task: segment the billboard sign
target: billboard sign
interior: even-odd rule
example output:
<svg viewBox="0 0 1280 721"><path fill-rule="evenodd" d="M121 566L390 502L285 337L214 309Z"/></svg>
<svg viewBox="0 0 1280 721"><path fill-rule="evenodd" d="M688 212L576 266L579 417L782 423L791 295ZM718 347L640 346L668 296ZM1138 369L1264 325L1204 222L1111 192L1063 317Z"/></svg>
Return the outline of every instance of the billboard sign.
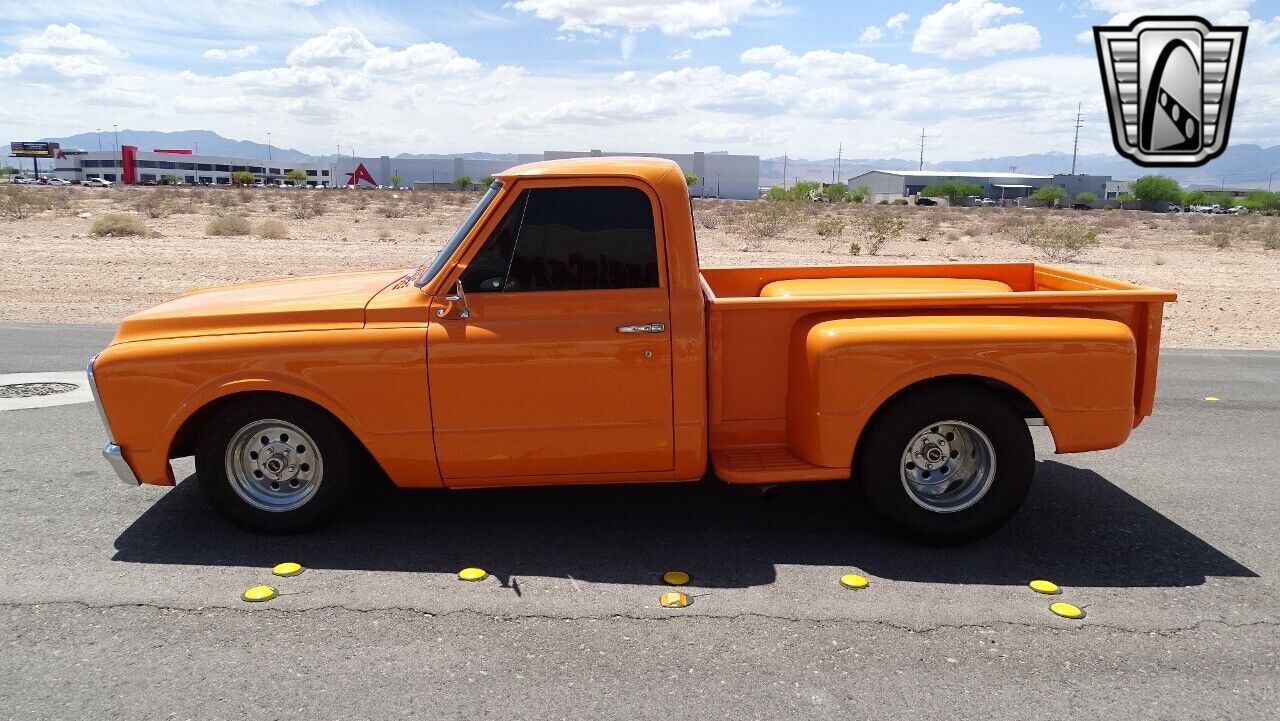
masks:
<svg viewBox="0 0 1280 721"><path fill-rule="evenodd" d="M42 158L55 157L59 149L59 143L40 141L16 141L11 143L10 155L14 157L27 157Z"/></svg>

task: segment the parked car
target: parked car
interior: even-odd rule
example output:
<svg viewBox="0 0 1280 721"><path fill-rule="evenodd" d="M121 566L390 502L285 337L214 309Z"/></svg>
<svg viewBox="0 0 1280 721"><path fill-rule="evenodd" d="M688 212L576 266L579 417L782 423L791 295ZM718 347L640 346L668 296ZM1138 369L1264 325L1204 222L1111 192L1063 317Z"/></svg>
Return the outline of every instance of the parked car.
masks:
<svg viewBox="0 0 1280 721"><path fill-rule="evenodd" d="M1070 204L1071 209L1076 210L1091 210L1092 206L1087 203L1078 202Z"/></svg>
<svg viewBox="0 0 1280 721"><path fill-rule="evenodd" d="M69 181L64 179L58 178L51 178L47 180L47 185L64 186L69 186L73 184Z"/></svg>
<svg viewBox="0 0 1280 721"><path fill-rule="evenodd" d="M104 454L124 482L174 485L170 458L195 455L197 484L215 507L240 526L267 533L314 527L342 512L373 462L397 486L434 488L696 481L711 467L723 482L748 485L850 478L876 514L914 538L937 542L969 541L998 527L1018 511L1036 470L1029 423L1048 425L1058 454L1117 447L1153 409L1163 306L1174 293L1035 263L699 268L687 185L676 163L656 158L583 158L532 163L502 172L437 257L414 270L360 272L215 287L192 292L124 319L109 346L88 363L89 379L109 435Z"/></svg>
<svg viewBox="0 0 1280 721"><path fill-rule="evenodd" d="M915 203L918 206L935 206L939 205L938 201L935 199L921 196L921 197L916 198Z"/></svg>
<svg viewBox="0 0 1280 721"><path fill-rule="evenodd" d="M86 178L81 181L81 185L93 187L110 187L114 184L112 182L98 177L93 177L91 178Z"/></svg>

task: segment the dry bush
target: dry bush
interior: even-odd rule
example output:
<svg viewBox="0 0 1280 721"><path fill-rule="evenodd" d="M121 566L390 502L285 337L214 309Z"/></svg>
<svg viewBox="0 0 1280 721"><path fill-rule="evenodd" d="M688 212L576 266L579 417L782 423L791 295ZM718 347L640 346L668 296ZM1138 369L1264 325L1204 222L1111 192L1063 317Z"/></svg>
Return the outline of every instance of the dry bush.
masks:
<svg viewBox="0 0 1280 721"><path fill-rule="evenodd" d="M425 221L417 221L412 227L414 232L419 235L425 235L431 232L432 228L431 224Z"/></svg>
<svg viewBox="0 0 1280 721"><path fill-rule="evenodd" d="M1021 244L1029 244L1042 235L1046 228L1046 216L1040 211L1036 211L1020 209L1012 209L1008 210L1002 210L996 222L997 229Z"/></svg>
<svg viewBox="0 0 1280 721"><path fill-rule="evenodd" d="M709 210L694 210L694 216L700 226L706 229L713 229L717 228L720 222L719 216Z"/></svg>
<svg viewBox="0 0 1280 721"><path fill-rule="evenodd" d="M379 230L378 235L379 240L390 240L393 236L392 232L388 228L384 227Z"/></svg>
<svg viewBox="0 0 1280 721"><path fill-rule="evenodd" d="M245 217L238 215L223 215L212 218L205 227L205 234L213 236L230 236L249 235L251 231L251 224Z"/></svg>
<svg viewBox="0 0 1280 721"><path fill-rule="evenodd" d="M793 220L795 212L790 203L775 201L762 201L754 204L743 216L742 221L749 233L754 236L761 237L773 237L781 233Z"/></svg>
<svg viewBox="0 0 1280 721"><path fill-rule="evenodd" d="M324 208L322 202L318 199L308 194L304 194L297 192L291 200L290 209L290 215L296 219L306 219L318 216L323 214Z"/></svg>
<svg viewBox="0 0 1280 721"><path fill-rule="evenodd" d="M155 219L165 217L174 212L175 208L171 192L165 189L158 188L148 191L142 191L135 193L132 204L134 209L150 218Z"/></svg>
<svg viewBox="0 0 1280 721"><path fill-rule="evenodd" d="M1117 210L1098 210L1090 213L1090 221L1092 226L1095 231L1101 233L1119 229L1130 225L1131 221L1131 216L1129 211Z"/></svg>
<svg viewBox="0 0 1280 721"><path fill-rule="evenodd" d="M867 241L865 249L869 255L878 255L885 243L898 237L905 228L905 222L899 215L883 211L872 211L858 217L858 223L861 231ZM857 255L865 248L856 242L852 242L850 246L850 253Z"/></svg>
<svg viewBox="0 0 1280 721"><path fill-rule="evenodd" d="M832 237L841 235L846 227L846 223L842 219L831 217L820 218L815 222L814 227L816 234L822 237Z"/></svg>
<svg viewBox="0 0 1280 721"><path fill-rule="evenodd" d="M406 216L406 208L405 204L400 198L398 194L391 194L379 208L379 212L386 218L400 218Z"/></svg>
<svg viewBox="0 0 1280 721"><path fill-rule="evenodd" d="M151 234L149 229L144 219L137 215L120 213L107 213L94 219L91 228L92 235L117 237L128 236L147 236Z"/></svg>
<svg viewBox="0 0 1280 721"><path fill-rule="evenodd" d="M1096 232L1079 223L1056 223L1046 224L1040 233L1028 242L1051 259L1061 261L1069 261L1078 257L1087 249L1099 244Z"/></svg>
<svg viewBox="0 0 1280 721"><path fill-rule="evenodd" d="M274 219L270 219L259 224L257 231L257 235L263 238L274 239L286 239L290 237L290 233L288 228L283 222Z"/></svg>
<svg viewBox="0 0 1280 721"><path fill-rule="evenodd" d="M51 196L36 189L15 185L7 185L0 189L0 214L13 219L23 219L42 211L53 207Z"/></svg>

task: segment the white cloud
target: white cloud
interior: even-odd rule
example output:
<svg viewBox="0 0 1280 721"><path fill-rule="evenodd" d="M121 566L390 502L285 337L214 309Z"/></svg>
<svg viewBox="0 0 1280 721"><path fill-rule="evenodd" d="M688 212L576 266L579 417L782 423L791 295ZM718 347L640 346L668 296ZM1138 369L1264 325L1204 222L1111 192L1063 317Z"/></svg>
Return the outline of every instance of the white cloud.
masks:
<svg viewBox="0 0 1280 721"><path fill-rule="evenodd" d="M877 26L872 25L865 28L859 36L859 42L865 44L876 42L884 37L884 31Z"/></svg>
<svg viewBox="0 0 1280 721"><path fill-rule="evenodd" d="M1194 15L1203 17L1213 23L1224 24L1247 24L1250 19L1249 8L1254 4L1254 0L1089 0L1088 5L1096 10L1113 14L1112 21L1107 24L1127 24L1136 17L1146 14L1185 15Z"/></svg>
<svg viewBox="0 0 1280 721"><path fill-rule="evenodd" d="M669 97L675 94L684 95L684 104L693 107L724 112L737 112L752 115L774 115L786 111L800 89L797 79L791 76L776 76L764 71L757 70L738 75L727 73L716 65L697 68L687 67L679 70L660 73L650 79L649 85Z"/></svg>
<svg viewBox="0 0 1280 721"><path fill-rule="evenodd" d="M767 136L768 129L752 124L737 122L714 122L705 121L694 124L683 133L684 138L692 143L713 145L720 144L736 144L755 143L764 140Z"/></svg>
<svg viewBox="0 0 1280 721"><path fill-rule="evenodd" d="M400 76L407 75L459 75L475 73L480 70L481 65L477 60L460 55L454 48L440 43L432 42L411 45L400 51L394 51L382 48L373 51L363 66L366 72L378 75Z"/></svg>
<svg viewBox="0 0 1280 721"><path fill-rule="evenodd" d="M118 88L103 87L90 92L85 95L85 102L91 105L107 107L139 108L152 107L155 103L155 98L150 94L143 92Z"/></svg>
<svg viewBox="0 0 1280 721"><path fill-rule="evenodd" d="M227 81L236 86L243 92L270 97L300 97L319 94L325 88L336 88L342 80L342 76L327 68L309 67L278 67L268 69L237 72L225 77Z"/></svg>
<svg viewBox="0 0 1280 721"><path fill-rule="evenodd" d="M939 55L944 58L963 58L979 56L990 56L1003 51L1033 50L1040 47L1041 37L1037 27L1024 23L1001 23L1009 18L1021 16L1024 12L1019 8L1000 4L991 0L955 0L923 18L913 40L912 48L914 52Z"/></svg>
<svg viewBox="0 0 1280 721"><path fill-rule="evenodd" d="M107 41L84 32L74 22L63 25L49 24L39 35L24 37L19 40L19 46L24 50L31 52L71 53L117 57L124 56L120 50Z"/></svg>
<svg viewBox="0 0 1280 721"><path fill-rule="evenodd" d="M0 58L0 78L11 78L23 82L36 84L63 83L69 80L87 80L100 79L108 75L109 69L95 58L76 55L57 56L32 53L17 53L10 56Z"/></svg>
<svg viewBox="0 0 1280 721"><path fill-rule="evenodd" d="M585 125L606 126L652 120L669 115L670 107L661 97L631 95L622 97L608 96L560 102L541 110L522 110L510 113L500 118L497 124L499 128L507 130L524 130L539 129L547 125Z"/></svg>
<svg viewBox="0 0 1280 721"><path fill-rule="evenodd" d="M327 67L352 67L362 65L376 48L361 31L353 27L337 27L317 37L311 38L293 49L285 59L288 65Z"/></svg>
<svg viewBox="0 0 1280 721"><path fill-rule="evenodd" d="M888 19L885 23L885 27L894 31L901 32L909 21L911 16L905 12L899 12Z"/></svg>
<svg viewBox="0 0 1280 721"><path fill-rule="evenodd" d="M203 52L203 57L210 59L221 60L235 60L244 59L256 55L260 49L255 43L238 48L228 49L212 48Z"/></svg>
<svg viewBox="0 0 1280 721"><path fill-rule="evenodd" d="M693 55L693 52L691 48L687 48L674 53L668 56L668 59L672 60L681 61L690 59Z"/></svg>
<svg viewBox="0 0 1280 721"><path fill-rule="evenodd" d="M637 75L635 71L630 70L619 73L614 76L614 81L622 83L629 83L635 81Z"/></svg>
<svg viewBox="0 0 1280 721"><path fill-rule="evenodd" d="M731 26L746 18L783 14L785 9L779 0L649 0L645 2L630 0L518 0L510 5L519 11L530 13L540 19L558 21L560 32L610 36L619 29L634 33L656 28L667 36L690 36L698 39L729 35Z"/></svg>

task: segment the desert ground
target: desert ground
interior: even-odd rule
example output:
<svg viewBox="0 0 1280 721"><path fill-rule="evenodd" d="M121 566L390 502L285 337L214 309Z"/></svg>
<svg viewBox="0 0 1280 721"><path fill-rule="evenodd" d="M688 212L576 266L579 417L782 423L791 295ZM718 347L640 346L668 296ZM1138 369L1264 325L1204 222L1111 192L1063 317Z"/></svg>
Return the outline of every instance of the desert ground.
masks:
<svg viewBox="0 0 1280 721"><path fill-rule="evenodd" d="M470 191L123 188L104 189L11 186L0 190L28 195L0 197L0 322L109 322L198 286L361 269L413 267L434 255L480 196ZM1041 261L1177 291L1180 299L1167 309L1162 344L1172 347L1256 349L1280 347L1280 218L1151 213L1137 210L1078 211L695 200L699 252L704 265L822 265ZM146 224L141 235L126 235L94 225L118 213ZM1083 249L1067 247L1083 238Z"/></svg>

